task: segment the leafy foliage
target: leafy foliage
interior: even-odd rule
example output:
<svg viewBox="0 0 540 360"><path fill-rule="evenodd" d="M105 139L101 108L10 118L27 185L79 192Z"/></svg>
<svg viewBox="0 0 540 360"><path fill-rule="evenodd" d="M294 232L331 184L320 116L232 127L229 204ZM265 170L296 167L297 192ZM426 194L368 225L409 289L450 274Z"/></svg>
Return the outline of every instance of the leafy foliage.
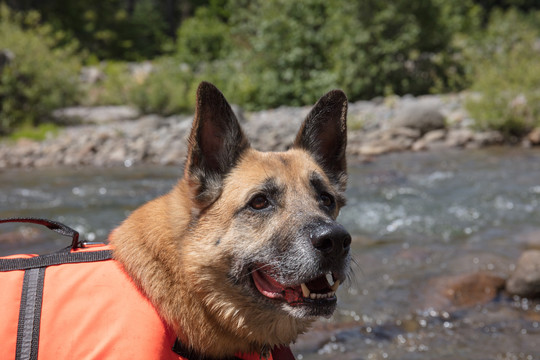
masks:
<svg viewBox="0 0 540 360"><path fill-rule="evenodd" d="M51 111L57 108L73 104L78 100L80 94L78 76L82 64L75 55L76 44L71 43L58 46L64 39L60 33L55 32L48 26L40 24L40 19L38 13L32 12L24 16L14 14L4 5L0 5L0 49L3 55L3 63L0 67L0 135L12 131L15 126L22 124L35 124L46 121Z"/></svg>
<svg viewBox="0 0 540 360"><path fill-rule="evenodd" d="M230 39L230 30L228 25L224 22L213 12L208 8L202 7L197 10L195 16L184 21L178 30L177 43L177 52L180 60L193 66L196 66L217 60L227 56L232 49L232 45Z"/></svg>
<svg viewBox="0 0 540 360"><path fill-rule="evenodd" d="M376 0L349 1L343 0L189 0L178 2L163 0L106 0L94 2L79 0L5 0L19 10L38 8L49 25L45 25L35 13L14 15L3 6L0 27L0 51L7 48L16 59L0 66L0 132L9 131L15 123L44 121L51 109L77 102L88 104L134 104L144 112L153 112L167 115L192 110L194 89L201 80L212 81L226 93L231 101L249 109L310 104L326 91L338 87L346 91L351 101L389 94L418 94L460 90L470 87L481 96L470 99L468 106L479 128L500 130L510 137L522 134L538 124L540 101L539 89L540 69L534 59L538 58L539 17L533 10L540 7L534 0L464 0L459 2L391 0L383 2ZM80 99L76 73L80 66L71 37L76 37L91 55L84 58L85 62L99 64L106 78L87 88L85 97ZM154 58L150 73L134 73L133 65L121 61ZM521 9L500 11L497 7Z"/></svg>
<svg viewBox="0 0 540 360"><path fill-rule="evenodd" d="M476 121L476 126L481 129L493 129L501 132L510 138L522 135L536 126L540 126L540 69L538 40L540 36L540 11L526 15L514 10L510 10L506 12L494 11L486 29L472 38L468 45L466 54L470 62L476 64L474 73L472 89L480 95L472 97L467 101L467 108Z"/></svg>
<svg viewBox="0 0 540 360"><path fill-rule="evenodd" d="M429 92L434 86L446 90L462 82L449 80L463 72L460 65L455 61L450 44L454 34L466 27L469 11L475 6L467 0L458 6L451 6L441 0L414 2L404 0L351 2L343 0L309 0L298 2L283 0L229 0L227 23L198 19L199 29L205 28L207 33L219 33L220 37L200 36L190 38L189 34L197 27L181 27L178 40L180 44L188 40L197 46L183 46L180 57L192 64L216 60L228 63L228 67L240 69L232 73L227 85L235 87L234 93L239 99L246 100L252 108L271 107L282 104L301 105L310 103L330 88L339 87L344 89L352 99L367 98L390 93L402 94L406 93L419 94ZM233 77L242 72L242 82Z"/></svg>
<svg viewBox="0 0 540 360"><path fill-rule="evenodd" d="M177 113L185 113L194 109L196 84L193 74L190 69L183 66L173 59L165 58L154 65L154 70L145 77L139 80L135 86L130 89L128 102L136 106L142 111L146 113L155 113L163 115L171 115Z"/></svg>

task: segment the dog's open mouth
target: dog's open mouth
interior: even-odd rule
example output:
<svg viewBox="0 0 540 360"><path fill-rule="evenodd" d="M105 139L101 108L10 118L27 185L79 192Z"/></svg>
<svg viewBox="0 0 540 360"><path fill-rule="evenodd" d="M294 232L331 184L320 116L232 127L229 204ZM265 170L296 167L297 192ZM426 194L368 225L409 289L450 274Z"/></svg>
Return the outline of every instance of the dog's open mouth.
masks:
<svg viewBox="0 0 540 360"><path fill-rule="evenodd" d="M273 277L271 272L260 270L252 272L252 277L255 285L259 292L264 296L271 299L283 300L292 305L299 305L307 303L327 303L336 301L336 292L340 284L340 280L336 280L333 274L329 273L299 284L291 286L281 284Z"/></svg>

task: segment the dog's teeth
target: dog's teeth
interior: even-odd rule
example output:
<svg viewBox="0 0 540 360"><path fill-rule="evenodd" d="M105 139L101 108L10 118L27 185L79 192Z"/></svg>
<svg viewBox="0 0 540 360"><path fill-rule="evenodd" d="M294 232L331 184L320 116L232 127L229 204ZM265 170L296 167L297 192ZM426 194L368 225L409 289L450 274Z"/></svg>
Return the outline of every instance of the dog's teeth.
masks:
<svg viewBox="0 0 540 360"><path fill-rule="evenodd" d="M340 284L340 280L336 280L336 281L331 287L332 291L335 292L336 292Z"/></svg>
<svg viewBox="0 0 540 360"><path fill-rule="evenodd" d="M313 293L311 293L310 296L311 299L316 299L317 298L317 294Z"/></svg>
<svg viewBox="0 0 540 360"><path fill-rule="evenodd" d="M333 277L331 273L327 273L326 276L326 280L327 278L328 283L331 287L335 284L334 283Z"/></svg>
<svg viewBox="0 0 540 360"><path fill-rule="evenodd" d="M301 287L304 298L308 298L310 295L310 291L306 285L304 284L306 283L301 283Z"/></svg>

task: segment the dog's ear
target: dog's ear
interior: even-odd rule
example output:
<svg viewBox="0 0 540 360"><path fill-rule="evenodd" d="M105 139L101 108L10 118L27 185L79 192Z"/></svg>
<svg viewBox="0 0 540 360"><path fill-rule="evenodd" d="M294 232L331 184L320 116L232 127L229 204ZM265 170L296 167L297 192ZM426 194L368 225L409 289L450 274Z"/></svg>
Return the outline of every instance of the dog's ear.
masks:
<svg viewBox="0 0 540 360"><path fill-rule="evenodd" d="M334 90L321 97L307 116L300 129L297 135L294 143L294 147L306 150L310 153L322 168L330 179L341 191L345 190L347 179L346 152L347 138L347 98L344 92L340 90Z"/></svg>
<svg viewBox="0 0 540 360"><path fill-rule="evenodd" d="M240 126L236 117L229 104L221 92L213 85L207 82L202 82L197 89L196 110L189 141L188 153L184 173L184 177L188 180L194 191L194 197L197 203L202 207L214 201L220 194L223 180L225 176L236 164L243 152L249 147L249 143Z"/></svg>

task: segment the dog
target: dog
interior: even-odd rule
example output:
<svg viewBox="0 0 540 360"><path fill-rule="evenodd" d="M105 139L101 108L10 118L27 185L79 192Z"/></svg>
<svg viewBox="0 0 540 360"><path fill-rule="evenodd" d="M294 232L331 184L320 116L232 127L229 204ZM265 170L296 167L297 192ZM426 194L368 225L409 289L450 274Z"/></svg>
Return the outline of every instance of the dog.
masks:
<svg viewBox="0 0 540 360"><path fill-rule="evenodd" d="M261 152L252 148L230 106L221 92L212 84L203 81L197 90L196 111L188 143L188 151L183 176L169 193L147 203L134 211L109 237L113 256L138 289L150 302L163 322L171 329L190 359L229 359L240 353L255 353L268 358L274 349L290 345L318 317L329 317L335 311L337 299L336 291L349 274L351 236L336 219L345 202L344 194L347 181L346 151L347 139L347 98L341 90L333 90L320 98L302 124L291 148L283 152Z"/></svg>

